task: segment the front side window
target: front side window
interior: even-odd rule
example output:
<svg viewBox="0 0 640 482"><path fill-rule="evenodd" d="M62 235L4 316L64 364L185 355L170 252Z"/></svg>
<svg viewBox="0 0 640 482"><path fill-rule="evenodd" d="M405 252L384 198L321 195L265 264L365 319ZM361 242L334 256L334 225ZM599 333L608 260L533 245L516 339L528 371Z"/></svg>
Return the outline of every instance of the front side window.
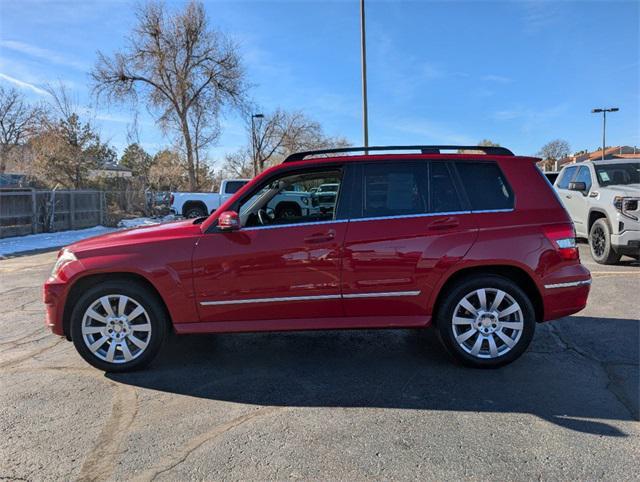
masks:
<svg viewBox="0 0 640 482"><path fill-rule="evenodd" d="M303 172L285 175L270 181L242 203L238 209L242 227L253 227L296 224L334 220L336 207L342 178L342 171L336 168L326 171ZM319 186L331 184L332 191L319 191Z"/></svg>
<svg viewBox="0 0 640 482"><path fill-rule="evenodd" d="M512 209L514 204L514 199L512 191L500 169L496 163L492 162L455 162L456 166L464 188L467 194L472 211L487 210Z"/></svg>
<svg viewBox="0 0 640 482"><path fill-rule="evenodd" d="M595 169L599 184L602 186L615 185L621 185L636 184L640 183L640 163L634 162L630 162L628 163L618 163L599 165L595 165Z"/></svg>
<svg viewBox="0 0 640 482"><path fill-rule="evenodd" d="M572 166L564 169L560 175L560 179L558 182L557 187L560 189L568 189L569 184L572 180L578 167Z"/></svg>
<svg viewBox="0 0 640 482"><path fill-rule="evenodd" d="M592 184L591 175L588 167L584 166L582 166L579 170L574 182L584 182L586 186L586 191L590 190Z"/></svg>
<svg viewBox="0 0 640 482"><path fill-rule="evenodd" d="M408 215L425 213L427 209L426 176L426 165L422 163L414 163L392 164L382 163L365 165L363 169L363 196L362 217L384 217Z"/></svg>

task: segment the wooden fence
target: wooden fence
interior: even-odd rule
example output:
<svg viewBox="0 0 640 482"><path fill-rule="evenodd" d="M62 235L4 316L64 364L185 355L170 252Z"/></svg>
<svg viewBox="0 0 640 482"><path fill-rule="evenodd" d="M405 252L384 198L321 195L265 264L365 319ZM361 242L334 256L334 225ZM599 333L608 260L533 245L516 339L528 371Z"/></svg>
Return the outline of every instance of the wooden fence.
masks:
<svg viewBox="0 0 640 482"><path fill-rule="evenodd" d="M87 228L103 224L105 213L105 192L92 190L67 190L39 191L32 189L0 190L0 238L30 234Z"/></svg>

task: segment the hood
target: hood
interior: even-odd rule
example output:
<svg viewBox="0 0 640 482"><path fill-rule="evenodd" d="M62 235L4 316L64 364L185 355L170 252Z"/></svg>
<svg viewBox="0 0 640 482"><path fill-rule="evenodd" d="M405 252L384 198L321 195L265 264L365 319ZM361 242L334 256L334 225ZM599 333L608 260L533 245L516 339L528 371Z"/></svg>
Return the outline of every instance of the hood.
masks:
<svg viewBox="0 0 640 482"><path fill-rule="evenodd" d="M624 196L635 197L640 197L640 184L630 184L626 185L609 185L604 188L618 195Z"/></svg>
<svg viewBox="0 0 640 482"><path fill-rule="evenodd" d="M201 224L194 224L194 220L185 220L156 225L133 228L126 229L102 235L85 239L68 246L66 248L75 253L81 253L85 251L109 247L142 243L150 241L157 241L197 235L201 234Z"/></svg>

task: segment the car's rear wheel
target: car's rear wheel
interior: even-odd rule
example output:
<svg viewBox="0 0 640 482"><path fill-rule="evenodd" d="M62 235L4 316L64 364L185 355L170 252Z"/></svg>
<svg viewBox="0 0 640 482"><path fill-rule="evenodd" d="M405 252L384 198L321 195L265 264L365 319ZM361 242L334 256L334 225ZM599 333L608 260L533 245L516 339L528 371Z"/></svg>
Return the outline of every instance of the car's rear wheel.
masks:
<svg viewBox="0 0 640 482"><path fill-rule="evenodd" d="M592 257L598 264L614 264L620 261L621 255L616 252L611 244L611 231L608 223L605 218L598 218L593 224L590 230L589 237L589 244Z"/></svg>
<svg viewBox="0 0 640 482"><path fill-rule="evenodd" d="M72 310L71 323L72 339L79 354L94 367L109 372L123 372L141 368L149 363L157 354L165 338L168 324L164 310L156 296L143 286L127 281L122 283L109 282L95 286L82 295Z"/></svg>
<svg viewBox="0 0 640 482"><path fill-rule="evenodd" d="M526 349L534 336L536 320L533 306L527 295L512 281L501 276L490 275L474 277L449 290L441 302L436 321L440 337L444 345L457 361L470 366L488 368L502 366L516 360Z"/></svg>
<svg viewBox="0 0 640 482"><path fill-rule="evenodd" d="M207 212L205 208L205 207L198 205L189 205L185 210L184 217L191 219L196 218L204 217L207 216Z"/></svg>

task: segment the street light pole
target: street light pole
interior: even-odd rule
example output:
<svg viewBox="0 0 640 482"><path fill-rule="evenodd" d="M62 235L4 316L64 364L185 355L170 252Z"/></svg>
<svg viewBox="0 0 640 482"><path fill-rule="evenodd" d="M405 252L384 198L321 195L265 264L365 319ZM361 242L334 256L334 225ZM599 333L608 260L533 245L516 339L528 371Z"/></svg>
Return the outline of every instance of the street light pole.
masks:
<svg viewBox="0 0 640 482"><path fill-rule="evenodd" d="M605 156L606 136L606 116L607 112L616 112L620 110L616 106L611 108L598 108L592 109L592 113L603 113L603 122L602 145L602 155L601 159L604 160Z"/></svg>
<svg viewBox="0 0 640 482"><path fill-rule="evenodd" d="M368 134L368 112L367 89L366 49L365 17L365 0L360 0L360 15L361 37L361 47L362 91L363 113L363 137L364 147L369 147ZM369 152L365 150L365 155Z"/></svg>
<svg viewBox="0 0 640 482"><path fill-rule="evenodd" d="M253 114L251 117L251 137L252 151L253 173L253 177L257 176L257 170L256 145L255 123L254 119L260 119L264 118L264 114Z"/></svg>

